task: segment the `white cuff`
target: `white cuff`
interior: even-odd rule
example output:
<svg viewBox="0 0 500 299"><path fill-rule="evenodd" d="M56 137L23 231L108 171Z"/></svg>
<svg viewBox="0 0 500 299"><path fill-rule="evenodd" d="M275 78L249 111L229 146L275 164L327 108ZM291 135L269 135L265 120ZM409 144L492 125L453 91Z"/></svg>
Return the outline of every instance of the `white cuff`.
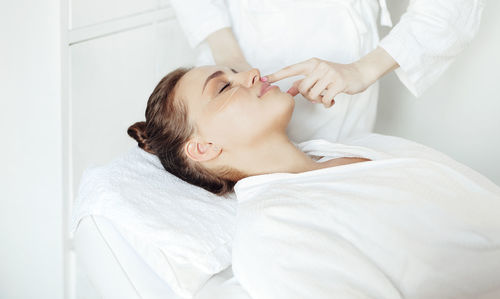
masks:
<svg viewBox="0 0 500 299"><path fill-rule="evenodd" d="M409 62L413 59L410 55L411 51L407 48L405 41L401 40L397 34L392 34L396 32L393 32L392 32L380 41L379 46L385 50L399 65L400 67L395 70L396 74L400 80L415 97L420 96L423 90L421 86L418 86L416 76L411 77L410 74L411 63ZM393 28L394 31L397 28Z"/></svg>

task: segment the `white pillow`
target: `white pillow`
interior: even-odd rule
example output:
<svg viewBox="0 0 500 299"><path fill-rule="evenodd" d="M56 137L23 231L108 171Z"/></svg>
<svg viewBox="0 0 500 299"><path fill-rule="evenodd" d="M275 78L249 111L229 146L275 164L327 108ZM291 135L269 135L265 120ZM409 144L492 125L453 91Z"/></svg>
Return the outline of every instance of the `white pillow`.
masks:
<svg viewBox="0 0 500 299"><path fill-rule="evenodd" d="M104 166L87 168L82 177L79 192L74 206L72 228L73 232L82 218L88 215L99 215L110 219L145 261L179 296L188 298L193 296L213 274L219 272L231 265L231 243L235 228L237 203L233 193L223 197L215 195L203 189L184 182L166 171L157 157L135 146L126 153Z"/></svg>

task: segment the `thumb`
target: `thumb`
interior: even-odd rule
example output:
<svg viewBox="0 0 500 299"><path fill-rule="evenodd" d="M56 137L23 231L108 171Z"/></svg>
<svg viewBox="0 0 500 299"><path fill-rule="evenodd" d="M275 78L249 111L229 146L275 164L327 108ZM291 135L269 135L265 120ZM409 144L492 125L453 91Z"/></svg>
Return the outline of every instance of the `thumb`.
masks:
<svg viewBox="0 0 500 299"><path fill-rule="evenodd" d="M302 79L300 80L298 80L293 83L292 87L289 88L287 92L288 93L292 95L292 96L296 96L299 92L298 86L299 86L302 81Z"/></svg>

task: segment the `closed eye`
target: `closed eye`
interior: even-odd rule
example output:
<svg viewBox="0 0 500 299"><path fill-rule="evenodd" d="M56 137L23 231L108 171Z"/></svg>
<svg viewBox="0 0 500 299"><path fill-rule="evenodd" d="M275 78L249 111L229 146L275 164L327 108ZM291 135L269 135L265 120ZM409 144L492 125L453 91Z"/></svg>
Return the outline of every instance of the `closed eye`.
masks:
<svg viewBox="0 0 500 299"><path fill-rule="evenodd" d="M231 86L231 82L228 82L228 83L224 85L224 86L219 92L219 94L223 92L226 88Z"/></svg>
<svg viewBox="0 0 500 299"><path fill-rule="evenodd" d="M232 82L227 82L219 92L219 94L223 92L227 87L231 87L232 86ZM231 71L234 73L238 73L237 71L232 68L231 67Z"/></svg>

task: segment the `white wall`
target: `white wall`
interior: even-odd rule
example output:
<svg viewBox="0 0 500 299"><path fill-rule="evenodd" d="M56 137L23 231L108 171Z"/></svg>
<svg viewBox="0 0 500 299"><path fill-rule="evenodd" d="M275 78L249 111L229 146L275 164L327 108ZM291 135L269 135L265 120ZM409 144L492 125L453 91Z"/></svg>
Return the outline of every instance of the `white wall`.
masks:
<svg viewBox="0 0 500 299"><path fill-rule="evenodd" d="M60 1L56 0L39 1L35 0L0 1L0 126L1 130L0 168L0 298L16 298L56 299L63 298L63 226L62 173L61 80L61 43L60 24L61 20Z"/></svg>
<svg viewBox="0 0 500 299"><path fill-rule="evenodd" d="M375 130L380 133L399 136L416 141L439 150L485 175L500 185L500 110L500 85L499 81L500 59L500 1L487 1L479 33L470 45L456 60L439 81L419 98L415 99L393 73L382 79L377 122ZM407 6L408 1L388 0L388 6L393 14L393 21L398 21L401 14Z"/></svg>

